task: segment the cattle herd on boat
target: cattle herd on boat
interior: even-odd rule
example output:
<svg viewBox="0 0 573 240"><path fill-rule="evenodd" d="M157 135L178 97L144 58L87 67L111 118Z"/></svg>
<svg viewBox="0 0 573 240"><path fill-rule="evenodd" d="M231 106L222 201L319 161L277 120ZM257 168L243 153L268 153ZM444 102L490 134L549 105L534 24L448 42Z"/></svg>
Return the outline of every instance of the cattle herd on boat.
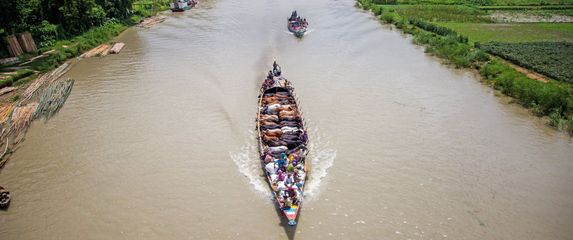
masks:
<svg viewBox="0 0 573 240"><path fill-rule="evenodd" d="M259 104L258 126L259 134L261 159L265 173L270 184L279 207L285 213L290 225L296 224L295 220L302 200L304 185L306 178L306 168L304 158L307 152L306 146L308 141L306 131L303 126L302 116L299 110L289 82L282 76L280 66L274 62L273 69L269 73L262 86Z"/></svg>

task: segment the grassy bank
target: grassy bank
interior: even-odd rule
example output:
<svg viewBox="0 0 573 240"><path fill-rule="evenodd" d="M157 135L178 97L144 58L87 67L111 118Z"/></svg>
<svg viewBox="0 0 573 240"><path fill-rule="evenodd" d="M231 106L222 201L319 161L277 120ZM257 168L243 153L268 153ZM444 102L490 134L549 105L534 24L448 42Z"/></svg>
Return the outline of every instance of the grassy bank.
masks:
<svg viewBox="0 0 573 240"><path fill-rule="evenodd" d="M358 0L358 5L366 10L371 10L382 22L393 24L398 28L405 32L413 35L415 43L426 46L426 52L444 59L448 62L458 67L471 68L479 70L484 82L499 90L503 93L514 98L523 106L529 108L538 116L549 116L550 124L560 129L566 129L573 134L573 88L571 84L551 80L546 83L532 79L503 62L495 59L479 49L474 47L472 42L467 37L455 30L428 20L426 16L432 12L408 15L402 15L396 6L381 5L374 3L370 0ZM443 13L438 13L435 15L446 16L450 19L455 18Z"/></svg>
<svg viewBox="0 0 573 240"><path fill-rule="evenodd" d="M52 47L48 48L40 49L41 52L45 52L52 49L55 50L46 57L28 64L30 67L35 70L44 72L53 69L68 59L79 56L82 53L110 40L129 27L134 22L111 20L103 24L102 26L93 28L83 34L68 40L57 41Z"/></svg>

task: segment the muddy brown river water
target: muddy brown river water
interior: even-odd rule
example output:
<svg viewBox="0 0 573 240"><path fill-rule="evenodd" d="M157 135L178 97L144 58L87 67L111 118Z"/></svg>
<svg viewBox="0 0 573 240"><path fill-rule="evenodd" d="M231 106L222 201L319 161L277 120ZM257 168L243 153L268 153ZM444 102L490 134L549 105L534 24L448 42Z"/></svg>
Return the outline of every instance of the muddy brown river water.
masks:
<svg viewBox="0 0 573 240"><path fill-rule="evenodd" d="M428 56L406 36L377 22L370 14L353 7L353 0L271 1L204 0L193 10L180 14L173 14L163 23L148 29L129 29L117 39L127 44L121 54L82 60L66 76L76 78L75 87L62 111L48 123L35 122L17 151L0 175L0 184L12 191L13 199L9 210L0 212L0 239L391 239L573 239L573 143L569 136L552 130L520 107L509 104L467 71L453 69ZM254 132L258 87L274 58L281 64L286 77L293 82L309 127L311 172L298 226L294 229L284 226L269 197L270 193L259 169ZM286 33L286 19L293 8L310 20L310 31L302 41Z"/></svg>

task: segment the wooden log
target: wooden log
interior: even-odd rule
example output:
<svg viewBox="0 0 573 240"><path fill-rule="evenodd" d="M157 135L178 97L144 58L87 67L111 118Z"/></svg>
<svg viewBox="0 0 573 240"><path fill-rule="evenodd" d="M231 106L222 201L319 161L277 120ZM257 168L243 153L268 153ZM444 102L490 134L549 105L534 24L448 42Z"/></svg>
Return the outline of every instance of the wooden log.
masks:
<svg viewBox="0 0 573 240"><path fill-rule="evenodd" d="M88 58L98 55L103 54L103 52L108 51L108 49L111 47L107 44L102 44L98 46L85 53L81 55L81 57ZM106 54L107 56L107 53Z"/></svg>
<svg viewBox="0 0 573 240"><path fill-rule="evenodd" d="M25 33L21 33L18 37L18 41L22 49L26 52L30 52L37 51L37 48L35 43L30 33L28 32L23 32Z"/></svg>
<svg viewBox="0 0 573 240"><path fill-rule="evenodd" d="M17 57L9 57L11 58L6 58L0 59L0 65L10 65L18 62L21 60Z"/></svg>
<svg viewBox="0 0 573 240"><path fill-rule="evenodd" d="M120 52L125 45L124 43L118 43L114 44L112 48L111 48L109 52L113 54L116 54Z"/></svg>
<svg viewBox="0 0 573 240"><path fill-rule="evenodd" d="M23 54L24 53L18 41L14 35L9 35L11 36L6 37L6 41L8 44L8 48L9 54L13 57L17 57Z"/></svg>
<svg viewBox="0 0 573 240"><path fill-rule="evenodd" d="M1 96L5 94L13 91L19 88L15 87L6 87L1 89L0 90L0 96Z"/></svg>
<svg viewBox="0 0 573 240"><path fill-rule="evenodd" d="M104 56L108 55L110 50L112 46L108 44L105 44L106 47L103 49L102 50L99 54L100 56Z"/></svg>

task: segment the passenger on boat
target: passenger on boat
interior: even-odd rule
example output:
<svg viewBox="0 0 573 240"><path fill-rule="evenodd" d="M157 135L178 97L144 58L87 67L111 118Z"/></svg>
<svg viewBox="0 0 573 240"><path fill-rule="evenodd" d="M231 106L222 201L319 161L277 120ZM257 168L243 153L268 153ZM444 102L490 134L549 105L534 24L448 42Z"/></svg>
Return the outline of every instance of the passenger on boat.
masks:
<svg viewBox="0 0 573 240"><path fill-rule="evenodd" d="M284 209L290 209L292 206L292 202L290 198L288 196L285 200Z"/></svg>
<svg viewBox="0 0 573 240"><path fill-rule="evenodd" d="M288 164L286 170L287 168L287 173L289 173L293 172L294 168L293 164L291 163Z"/></svg>
<svg viewBox="0 0 573 240"><path fill-rule="evenodd" d="M296 19L297 15L298 15L296 10L291 13L291 17L288 19L291 21Z"/></svg>
<svg viewBox="0 0 573 240"><path fill-rule="evenodd" d="M287 189L287 188L284 181L280 181L280 179L277 183L277 188L279 191L283 191Z"/></svg>
<svg viewBox="0 0 573 240"><path fill-rule="evenodd" d="M278 169L282 169L282 167L286 165L286 160L283 158L279 158L281 159L277 159L276 162L276 163L278 167Z"/></svg>
<svg viewBox="0 0 573 240"><path fill-rule="evenodd" d="M273 174L277 172L278 167L276 163L272 162L269 163L265 165L265 170L266 170L268 174Z"/></svg>
<svg viewBox="0 0 573 240"><path fill-rule="evenodd" d="M267 164L275 161L274 160L274 159L271 154L267 153L266 155L265 153L264 162L266 164Z"/></svg>
<svg viewBox="0 0 573 240"><path fill-rule="evenodd" d="M273 69L273 72L274 76L279 77L281 75L281 71L280 66L277 65L277 67Z"/></svg>
<svg viewBox="0 0 573 240"><path fill-rule="evenodd" d="M286 179L285 178L285 183L288 185L292 185L294 182L294 178L292 172L287 170L288 175ZM291 167L293 166L291 165L290 165Z"/></svg>
<svg viewBox="0 0 573 240"><path fill-rule="evenodd" d="M298 188L301 188L304 184L304 180L297 180L296 184Z"/></svg>

